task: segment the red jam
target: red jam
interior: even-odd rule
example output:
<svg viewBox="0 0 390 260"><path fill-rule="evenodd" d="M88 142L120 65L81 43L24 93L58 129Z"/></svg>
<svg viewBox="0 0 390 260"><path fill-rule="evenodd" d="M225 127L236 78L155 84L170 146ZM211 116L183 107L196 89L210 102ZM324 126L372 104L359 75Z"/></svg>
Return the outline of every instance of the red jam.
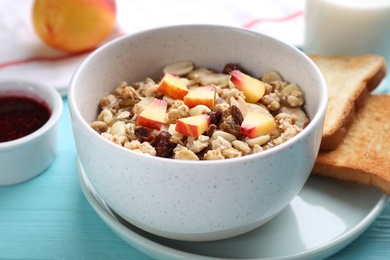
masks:
<svg viewBox="0 0 390 260"><path fill-rule="evenodd" d="M41 127L49 120L51 113L48 105L44 102L38 101L32 98L16 96L0 96L0 143L15 140L32 133Z"/></svg>

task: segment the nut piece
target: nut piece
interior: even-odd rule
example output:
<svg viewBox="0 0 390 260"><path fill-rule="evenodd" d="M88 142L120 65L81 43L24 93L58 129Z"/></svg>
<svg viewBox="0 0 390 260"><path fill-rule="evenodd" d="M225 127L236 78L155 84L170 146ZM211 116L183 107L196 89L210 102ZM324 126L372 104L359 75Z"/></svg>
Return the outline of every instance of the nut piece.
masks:
<svg viewBox="0 0 390 260"><path fill-rule="evenodd" d="M219 137L221 137L226 140L230 142L232 142L236 140L237 138L232 134L228 133L224 131L219 130L215 130L217 131L214 131L211 137L212 140L216 140Z"/></svg>
<svg viewBox="0 0 390 260"><path fill-rule="evenodd" d="M259 146L263 145L269 141L270 139L270 135L266 134L268 135L263 135L255 138L249 139L251 138L246 138L245 141L250 147L254 147L255 145L259 145Z"/></svg>
<svg viewBox="0 0 390 260"><path fill-rule="evenodd" d="M229 83L229 78L230 76L225 74L219 73L217 73L205 68L199 68L195 70L193 70L190 74L189 72L188 78L191 80L195 80L201 84L202 85L214 85L219 86L222 88L228 87Z"/></svg>
<svg viewBox="0 0 390 260"><path fill-rule="evenodd" d="M126 134L126 130L125 123L122 121L116 121L112 126L110 132L111 135L115 136L121 136Z"/></svg>
<svg viewBox="0 0 390 260"><path fill-rule="evenodd" d="M102 110L99 115L97 119L99 121L101 121L107 124L107 125L111 125L111 124L113 120L113 115L111 111L108 109L106 108Z"/></svg>
<svg viewBox="0 0 390 260"><path fill-rule="evenodd" d="M270 83L276 81L283 81L283 80L282 76L277 72L275 71L271 71L267 73L263 75L264 76L260 79L264 82L269 84Z"/></svg>
<svg viewBox="0 0 390 260"><path fill-rule="evenodd" d="M236 140L232 142L234 148L235 148L240 151L244 154L249 154L251 150L248 144L245 142L238 140Z"/></svg>
<svg viewBox="0 0 390 260"><path fill-rule="evenodd" d="M94 121L91 125L92 128L99 133L101 133L107 131L108 127L106 123L101 121Z"/></svg>
<svg viewBox="0 0 390 260"><path fill-rule="evenodd" d="M246 103L247 112L253 112L263 114L270 117L273 117L269 110L263 105L261 104L256 104ZM247 114L246 112L245 116Z"/></svg>
<svg viewBox="0 0 390 260"><path fill-rule="evenodd" d="M206 107L208 106L202 105L198 105L194 107L189 110L189 114L192 116L203 114L206 114L211 112L210 108Z"/></svg>
<svg viewBox="0 0 390 260"><path fill-rule="evenodd" d="M191 72L194 68L193 63L190 61L182 61L174 63L173 63L165 67L163 70L164 73L170 73L175 74L179 76L183 76L186 75Z"/></svg>
<svg viewBox="0 0 390 260"><path fill-rule="evenodd" d="M131 115L130 111L124 111L122 112L115 117L119 120L121 120L128 119Z"/></svg>

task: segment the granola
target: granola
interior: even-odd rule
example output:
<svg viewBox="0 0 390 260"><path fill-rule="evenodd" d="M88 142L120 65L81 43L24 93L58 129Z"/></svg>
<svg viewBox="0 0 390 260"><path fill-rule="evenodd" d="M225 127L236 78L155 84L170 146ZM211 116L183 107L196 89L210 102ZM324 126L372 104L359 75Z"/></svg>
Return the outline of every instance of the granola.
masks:
<svg viewBox="0 0 390 260"><path fill-rule="evenodd" d="M153 156L185 160L216 160L234 158L261 152L281 144L299 134L310 121L303 109L304 97L299 85L285 81L279 73L275 71L268 72L260 78L252 77L236 64L226 64L221 73L202 67L196 69L192 62L186 61L168 65L164 70L164 76L158 81L148 78L142 81L129 84L125 81L120 82L111 93L101 98L99 105L100 111L95 121L91 123L91 127L105 138L128 149Z"/></svg>

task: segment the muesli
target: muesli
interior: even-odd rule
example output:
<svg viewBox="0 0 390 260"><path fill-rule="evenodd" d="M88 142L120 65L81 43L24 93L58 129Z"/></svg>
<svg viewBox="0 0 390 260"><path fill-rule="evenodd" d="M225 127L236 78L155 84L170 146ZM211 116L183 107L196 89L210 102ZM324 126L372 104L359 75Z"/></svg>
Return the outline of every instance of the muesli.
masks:
<svg viewBox="0 0 390 260"><path fill-rule="evenodd" d="M303 130L310 121L303 109L304 101L304 96L299 86L284 80L282 76L276 71L267 72L260 78L253 77L237 64L226 64L222 71L218 72L202 67L195 68L194 64L189 60L168 65L164 69L162 78L158 82L148 77L143 81L130 84L122 82L108 95L102 98L99 103L100 112L96 120L90 126L105 138L128 149L149 155L175 159L196 160L209 160L235 158L267 150L288 140Z"/></svg>

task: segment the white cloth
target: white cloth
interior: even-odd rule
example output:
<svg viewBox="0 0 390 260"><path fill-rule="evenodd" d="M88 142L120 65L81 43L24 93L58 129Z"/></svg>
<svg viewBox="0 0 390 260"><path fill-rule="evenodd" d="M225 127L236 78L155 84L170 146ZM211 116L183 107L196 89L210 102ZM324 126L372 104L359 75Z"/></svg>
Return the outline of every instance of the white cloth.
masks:
<svg viewBox="0 0 390 260"><path fill-rule="evenodd" d="M181 24L215 24L246 28L272 36L294 45L300 46L303 42L304 26L304 0L275 0L271 1L261 0L241 0L237 1L213 0L202 0L194 1L172 0L161 1L155 0L132 1L126 0L117 0L117 22L115 30L106 42L120 35L135 33L144 30L165 26ZM33 28L32 21L32 10L33 0L16 0L10 1L0 0L0 79L14 78L38 81L57 88L62 94L66 94L68 84L76 68L88 54L73 55L59 51L48 46L38 37Z"/></svg>

